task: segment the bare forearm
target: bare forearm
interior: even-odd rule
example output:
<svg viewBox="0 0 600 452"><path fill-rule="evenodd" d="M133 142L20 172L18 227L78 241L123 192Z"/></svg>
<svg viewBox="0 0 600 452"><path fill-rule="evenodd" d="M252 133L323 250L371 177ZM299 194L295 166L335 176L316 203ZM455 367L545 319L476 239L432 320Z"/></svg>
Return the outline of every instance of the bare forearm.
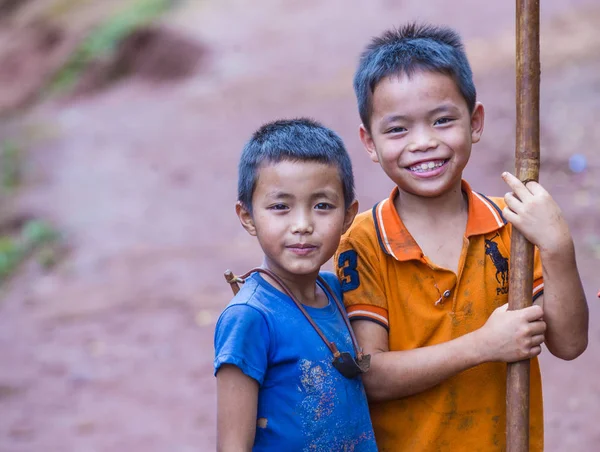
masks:
<svg viewBox="0 0 600 452"><path fill-rule="evenodd" d="M371 368L363 377L366 390L370 401L383 401L396 399L419 393L431 388L462 371L484 362L483 358L479 352L475 333L471 333L454 340L437 345L404 351L388 351L373 354L371 358Z"/></svg>
<svg viewBox="0 0 600 452"><path fill-rule="evenodd" d="M503 178L513 191L505 195L506 206L503 210L504 217L531 242L539 248L542 262L544 281L544 293L543 300L537 304L542 305L547 329L545 338L547 347L554 355L563 359L573 359L581 354L587 346L588 324L588 308L576 265L573 241L566 221L559 207L546 190L536 182L530 181L525 185L511 174L503 173Z"/></svg>
<svg viewBox="0 0 600 452"><path fill-rule="evenodd" d="M408 396L422 392L465 370L486 362L496 361L511 362L532 358L540 353L543 340L543 333L546 327L542 320L543 310L538 306L533 306L517 311L507 311L507 304L495 309L484 325L480 328L453 340L435 345L408 350L396 351L389 351L389 335L384 327L368 320L358 320L352 323L359 342L365 353L371 354L371 369L364 375L363 379L370 401L386 401Z"/></svg>
<svg viewBox="0 0 600 452"><path fill-rule="evenodd" d="M588 307L576 264L573 245L571 241L563 249L553 253L542 254L544 282L544 292L542 304L544 311L544 318L548 327L546 333L546 344L551 353L560 358L568 360L575 358L585 351L588 341Z"/></svg>
<svg viewBox="0 0 600 452"><path fill-rule="evenodd" d="M254 444L256 423L258 394L259 387L257 382L244 374L239 368L229 364L223 364L217 374L217 452L238 452L251 451Z"/></svg>
<svg viewBox="0 0 600 452"><path fill-rule="evenodd" d="M217 446L217 452L252 452L252 445L248 446L245 442L238 443L234 442L229 442L225 443L225 442L219 439Z"/></svg>

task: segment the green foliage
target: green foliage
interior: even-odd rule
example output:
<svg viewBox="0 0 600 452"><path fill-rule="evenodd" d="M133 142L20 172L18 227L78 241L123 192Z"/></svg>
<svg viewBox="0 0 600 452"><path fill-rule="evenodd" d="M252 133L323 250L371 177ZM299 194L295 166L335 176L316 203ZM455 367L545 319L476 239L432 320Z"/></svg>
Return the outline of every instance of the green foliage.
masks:
<svg viewBox="0 0 600 452"><path fill-rule="evenodd" d="M34 254L38 254L38 261L43 267L48 268L56 263L57 257L56 247L60 239L60 234L52 226L45 222L40 220L31 220L24 224L19 231L14 234L0 236L0 285L9 277L13 274L22 262L30 256Z"/></svg>
<svg viewBox="0 0 600 452"><path fill-rule="evenodd" d="M10 275L23 259L24 255L23 249L21 245L17 240L10 237L0 237L0 284Z"/></svg>
<svg viewBox="0 0 600 452"><path fill-rule="evenodd" d="M110 56L115 50L119 42L136 30L150 23L173 5L174 0L137 0L133 5L108 20L103 24L94 29L83 41L63 68L54 77L49 88L51 92L63 92L73 87L87 67L90 62Z"/></svg>
<svg viewBox="0 0 600 452"><path fill-rule="evenodd" d="M21 180L22 149L14 143L6 140L0 147L0 186L5 189L14 189L20 184Z"/></svg>
<svg viewBox="0 0 600 452"><path fill-rule="evenodd" d="M33 247L57 240L59 235L57 231L52 228L49 224L41 220L30 220L22 226L21 234L23 241Z"/></svg>

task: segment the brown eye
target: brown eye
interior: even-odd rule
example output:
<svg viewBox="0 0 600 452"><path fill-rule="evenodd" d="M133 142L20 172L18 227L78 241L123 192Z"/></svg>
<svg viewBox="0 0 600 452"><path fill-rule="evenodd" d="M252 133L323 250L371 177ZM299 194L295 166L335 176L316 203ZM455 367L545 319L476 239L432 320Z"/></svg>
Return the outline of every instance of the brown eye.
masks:
<svg viewBox="0 0 600 452"><path fill-rule="evenodd" d="M396 133L403 133L407 131L407 129L403 127L394 127L390 129L385 133L387 133L391 134Z"/></svg>
<svg viewBox="0 0 600 452"><path fill-rule="evenodd" d="M443 118L441 118L435 121L434 125L441 125L446 124L453 121L453 118L445 117Z"/></svg>

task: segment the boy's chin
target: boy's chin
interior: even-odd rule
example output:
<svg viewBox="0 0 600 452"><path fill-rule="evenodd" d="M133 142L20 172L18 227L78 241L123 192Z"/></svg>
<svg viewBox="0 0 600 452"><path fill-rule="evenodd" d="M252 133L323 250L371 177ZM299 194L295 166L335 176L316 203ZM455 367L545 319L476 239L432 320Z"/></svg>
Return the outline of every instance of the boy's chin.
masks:
<svg viewBox="0 0 600 452"><path fill-rule="evenodd" d="M318 266L314 265L306 266L299 265L301 266L287 265L280 265L279 268L284 270L287 273L292 276L303 278L301 277L309 277L317 275L321 269L322 265Z"/></svg>
<svg viewBox="0 0 600 452"><path fill-rule="evenodd" d="M405 188L399 186L399 190L404 193L410 196L419 198L428 199L435 199L444 197L453 192L453 188L450 188L446 186L438 188L420 189L415 189L411 187Z"/></svg>

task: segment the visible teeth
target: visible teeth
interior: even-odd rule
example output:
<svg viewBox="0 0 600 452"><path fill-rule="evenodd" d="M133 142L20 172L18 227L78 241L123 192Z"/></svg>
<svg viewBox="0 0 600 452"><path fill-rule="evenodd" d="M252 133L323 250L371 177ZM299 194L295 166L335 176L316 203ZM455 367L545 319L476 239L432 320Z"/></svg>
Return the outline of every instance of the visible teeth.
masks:
<svg viewBox="0 0 600 452"><path fill-rule="evenodd" d="M415 165L411 167L410 168L411 171L420 172L428 171L429 170L440 167L444 164L444 161L440 161L436 162L431 161L429 162L425 162Z"/></svg>

